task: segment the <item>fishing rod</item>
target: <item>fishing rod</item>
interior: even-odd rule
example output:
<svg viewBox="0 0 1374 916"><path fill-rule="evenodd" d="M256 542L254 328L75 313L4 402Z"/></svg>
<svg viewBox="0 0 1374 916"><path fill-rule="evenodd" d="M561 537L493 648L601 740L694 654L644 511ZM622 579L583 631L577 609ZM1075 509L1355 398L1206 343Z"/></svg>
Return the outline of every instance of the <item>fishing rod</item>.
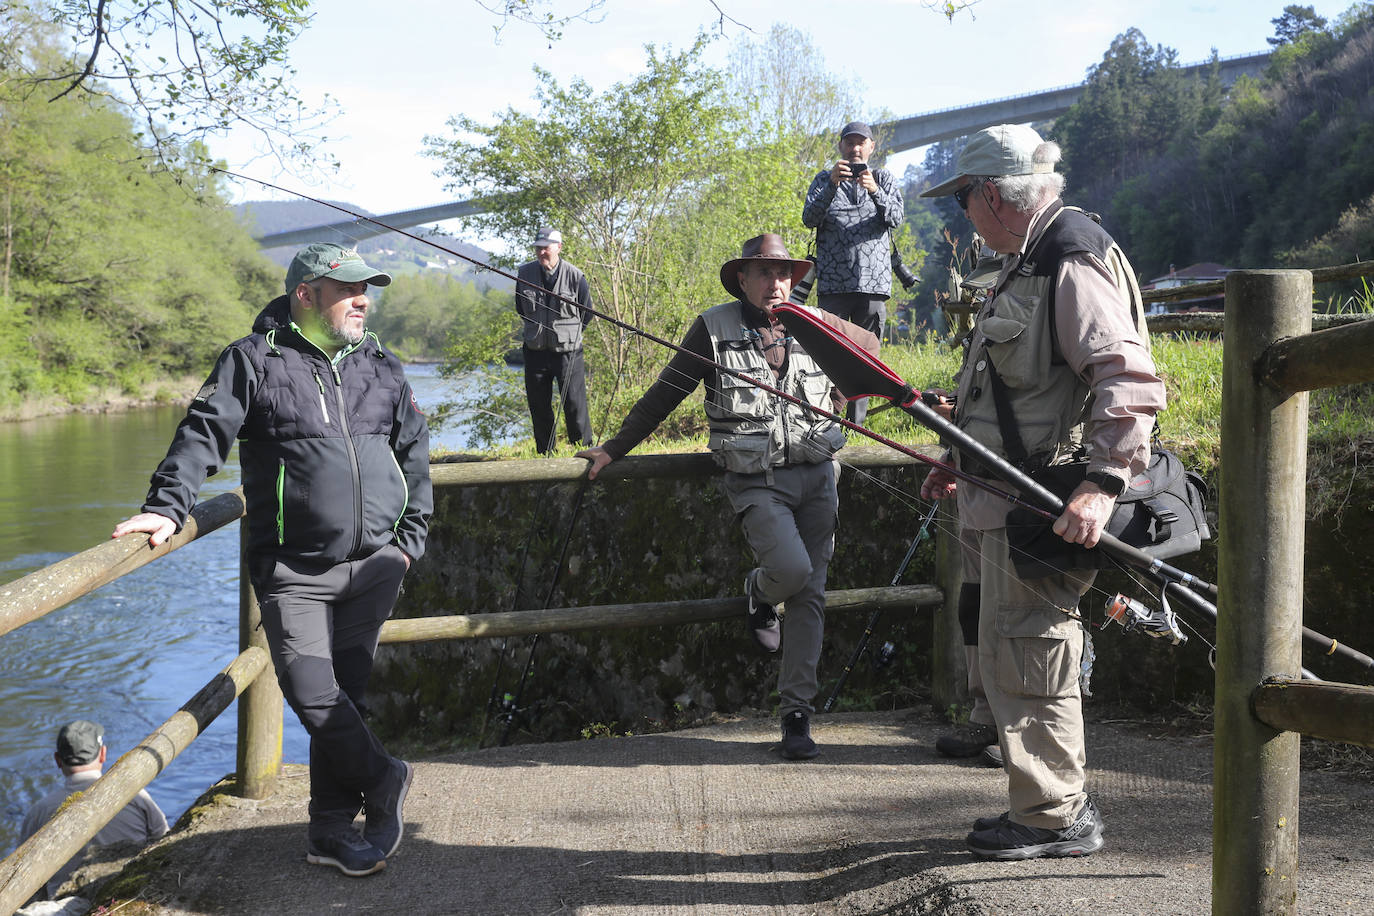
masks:
<svg viewBox="0 0 1374 916"><path fill-rule="evenodd" d="M499 743L502 747L507 745L517 717L522 711L520 704L526 684L533 671L535 654L540 641L541 633L534 633L515 691L504 703L504 726ZM560 553L543 602L543 609L547 610L550 606L556 589L560 581L572 535L583 504L583 500L588 488L589 481L585 477L579 487L571 509L568 525L563 537Z"/></svg>
<svg viewBox="0 0 1374 916"><path fill-rule="evenodd" d="M1034 502L1023 499L953 465L933 459L913 449L750 376L605 313L562 296L550 295L645 339L693 359L834 422L916 460L1050 520L1062 513L1062 500L922 403L919 392L882 363L795 306L783 305L773 310L780 315L803 316L796 324L811 341L801 343L841 391L861 392L873 387L865 396L886 398L921 423L967 451L987 467L1008 473L1002 479L1023 490ZM1176 584L1175 596L1196 611L1216 620L1217 608L1195 592L1216 595L1216 586L1170 565L1103 532L1098 544L1165 587ZM466 254L354 210L257 178L212 165L211 171L298 197L425 244L518 284L535 285ZM1374 659L1304 626L1302 635L1329 655L1338 654L1374 670ZM830 366L818 358L813 346L825 350ZM801 340L790 324L787 330ZM850 378L849 385L836 375Z"/></svg>
<svg viewBox="0 0 1374 916"><path fill-rule="evenodd" d="M924 403L921 394L886 365L857 346L846 337L796 306L782 305L774 310L794 337L840 389L887 399L938 435L949 445L972 457L1034 502L1031 510L1044 519L1057 519L1065 509L1063 500ZM1097 545L1117 559L1145 574L1161 586L1161 600L1166 604L1169 596L1216 622L1217 607L1197 592L1217 596L1217 587L1103 531ZM1374 669L1373 658L1305 626L1301 633L1308 643L1328 655L1338 654L1367 668Z"/></svg>
<svg viewBox="0 0 1374 916"><path fill-rule="evenodd" d="M866 649L882 611L881 606L871 613L864 631L855 649L840 674L837 682L822 707L822 712L827 713L831 711L848 677ZM938 502L933 502L890 583L893 587L897 586L911 561L920 543L930 537L929 530L939 509ZM874 658L874 666L883 667L891 660L893 649L892 642L884 643Z"/></svg>
<svg viewBox="0 0 1374 916"><path fill-rule="evenodd" d="M916 450L796 396L772 386L749 374L729 367L708 357L674 343L597 309L545 290L540 284L539 290L611 324L670 350L686 355L720 373L726 374L827 419L929 466L940 469L959 479L981 488L1014 505L1036 512L1042 512L1038 506L954 466L929 457ZM380 227L437 249L518 284L536 285L461 252L340 205L249 176L212 165L213 171L299 197Z"/></svg>

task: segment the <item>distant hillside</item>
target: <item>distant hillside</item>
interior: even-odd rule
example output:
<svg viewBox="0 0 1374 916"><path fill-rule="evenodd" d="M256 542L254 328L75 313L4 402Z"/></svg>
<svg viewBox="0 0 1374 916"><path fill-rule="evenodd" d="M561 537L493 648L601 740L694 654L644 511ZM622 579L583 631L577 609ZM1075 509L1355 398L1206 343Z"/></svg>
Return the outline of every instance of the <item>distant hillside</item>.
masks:
<svg viewBox="0 0 1374 916"><path fill-rule="evenodd" d="M394 274L421 273L430 270L441 270L454 277L465 276L481 288L510 289L513 284L504 278L476 268L470 263L438 249L396 233L385 233L358 240L357 248L370 264ZM327 206L309 201L249 201L234 207L235 215L255 236L338 222L347 216ZM481 248L436 232L435 242L484 263L490 263L490 254ZM297 246L263 249L264 254L284 269L297 250ZM370 216L376 214L340 200L337 205ZM436 231L424 226L406 228L417 235Z"/></svg>

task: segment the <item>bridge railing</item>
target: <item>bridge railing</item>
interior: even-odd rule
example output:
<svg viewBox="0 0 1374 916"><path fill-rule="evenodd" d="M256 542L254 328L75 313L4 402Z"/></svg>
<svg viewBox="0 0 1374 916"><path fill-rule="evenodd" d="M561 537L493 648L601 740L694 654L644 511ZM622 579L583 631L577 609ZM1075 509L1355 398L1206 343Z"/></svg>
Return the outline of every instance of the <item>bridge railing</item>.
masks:
<svg viewBox="0 0 1374 916"><path fill-rule="evenodd" d="M283 698L272 668L256 598L246 575L246 526L240 526L240 654L160 727L109 767L93 787L63 806L45 825L0 863L0 916L7 916L19 908L238 697L236 788L242 796L261 799L271 795L281 766ZM0 637L244 516L242 487L197 505L182 530L158 547L150 548L147 535L135 534L108 541L0 587ZM408 618L385 623L380 638L385 643L486 638L598 628L677 625L742 617L744 598ZM937 607L933 671L945 680L933 690L937 704L957 702L965 693L962 649L959 638L955 588L925 585L833 591L826 594L827 611ZM503 485L517 482L575 480L585 477L587 463L580 459L542 459L527 461L432 465L431 475L436 487ZM700 464L698 455L624 458L608 476L640 477L673 476ZM937 547L945 573L958 577L957 551L937 532ZM877 464L912 463L911 458L899 456L874 459Z"/></svg>
<svg viewBox="0 0 1374 916"><path fill-rule="evenodd" d="M1297 913L1300 735L1307 734L1374 747L1374 688L1301 681L1301 658L1308 390L1374 380L1374 319L1312 333L1312 272L1301 270L1251 271L1234 271L1226 277L1221 442L1225 458L1218 507L1220 520L1215 718L1212 907L1214 913Z"/></svg>

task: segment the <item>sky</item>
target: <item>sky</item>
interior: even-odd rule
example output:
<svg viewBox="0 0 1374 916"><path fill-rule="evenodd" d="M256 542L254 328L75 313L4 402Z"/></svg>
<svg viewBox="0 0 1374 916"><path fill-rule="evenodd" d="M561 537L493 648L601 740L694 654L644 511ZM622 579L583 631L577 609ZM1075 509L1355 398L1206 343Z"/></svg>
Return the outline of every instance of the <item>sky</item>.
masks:
<svg viewBox="0 0 1374 916"><path fill-rule="evenodd" d="M723 33L707 60L723 67L731 44L740 37L762 37L780 20L808 34L829 72L860 87L866 108L855 117L871 117L882 110L903 116L1079 83L1118 35L1134 26L1152 43L1176 49L1181 63L1264 51L1285 0L1095 0L1070 4L1057 0L980 0L951 20L913 0L772 0L606 0L596 23L575 22L552 44L531 27L513 22L497 38L493 29L499 20L472 0L317 0L315 20L291 50L304 99L336 98L342 111L327 129L330 150L343 167L327 181L311 181L281 170L248 132L211 140L212 153L237 171L316 196L348 202L379 214L459 199L435 173L438 162L423 155L425 135L449 135L446 120L458 112L488 124L509 106L533 114L534 64L548 69L563 85L579 76L600 91L641 71L646 43L684 50L702 28ZM886 164L900 175L908 163L920 164L924 149L893 156ZM1312 0L1317 13L1334 21L1350 3ZM443 225L456 236L491 247L500 242L466 233L458 220ZM234 199L283 198L243 183Z"/></svg>

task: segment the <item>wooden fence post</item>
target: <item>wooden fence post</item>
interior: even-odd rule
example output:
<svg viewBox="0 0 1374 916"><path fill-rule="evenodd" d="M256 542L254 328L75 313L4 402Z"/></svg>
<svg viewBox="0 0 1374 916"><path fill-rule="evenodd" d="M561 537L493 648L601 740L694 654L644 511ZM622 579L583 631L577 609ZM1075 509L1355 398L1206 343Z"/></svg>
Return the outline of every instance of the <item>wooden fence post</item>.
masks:
<svg viewBox="0 0 1374 916"><path fill-rule="evenodd" d="M281 765L283 729L283 696L276 678L274 667L271 663L241 695L238 701L237 781L240 794L248 798L259 799L271 796ZM271 652L261 625L260 609L249 579L247 565L248 523L246 517L240 520L240 629L239 648L241 652L252 646L258 646L271 657Z"/></svg>
<svg viewBox="0 0 1374 916"><path fill-rule="evenodd" d="M1308 394L1284 394L1258 382L1256 365L1275 340L1310 331L1312 280L1308 271L1232 271L1226 279L1222 401L1219 572L1215 716L1212 911L1217 914L1296 914L1299 790L1299 733L1276 730L1254 717L1249 701L1255 689L1267 676L1300 676L1307 412Z"/></svg>
<svg viewBox="0 0 1374 916"><path fill-rule="evenodd" d="M952 707L961 706L968 701L966 655L962 630L959 619L959 597L962 581L962 557L957 533L959 524L952 500L941 501L938 511L935 537L936 547L936 583L944 592L944 602L935 610L932 652L932 703L937 714L944 714Z"/></svg>

